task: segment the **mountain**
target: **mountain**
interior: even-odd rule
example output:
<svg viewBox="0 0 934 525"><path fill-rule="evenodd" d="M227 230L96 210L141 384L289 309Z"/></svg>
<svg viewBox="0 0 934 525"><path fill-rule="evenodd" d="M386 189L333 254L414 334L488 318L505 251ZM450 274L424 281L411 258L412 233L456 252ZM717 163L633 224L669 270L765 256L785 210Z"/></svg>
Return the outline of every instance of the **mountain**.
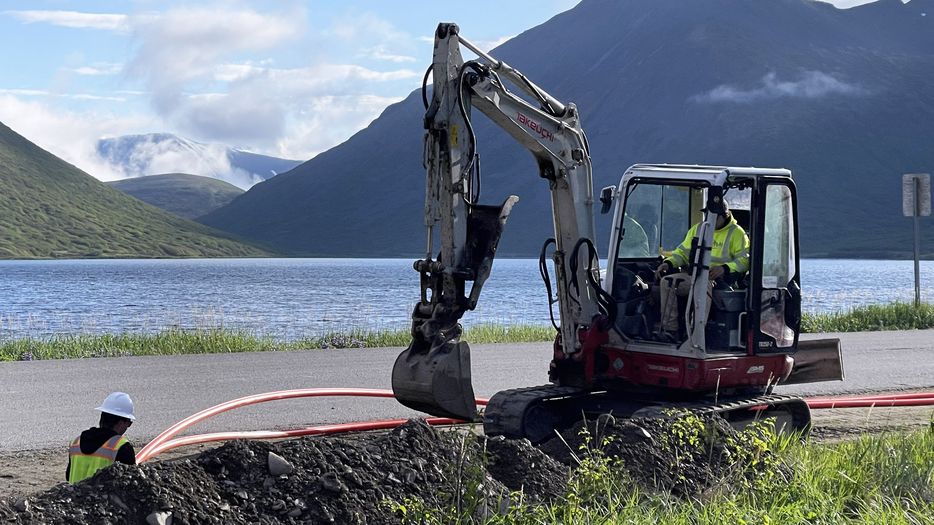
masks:
<svg viewBox="0 0 934 525"><path fill-rule="evenodd" d="M0 258L152 257L190 257L259 256L266 253L255 247L235 241L229 235L181 218L147 204L110 187L42 149L0 123Z"/></svg>
<svg viewBox="0 0 934 525"><path fill-rule="evenodd" d="M218 144L204 144L165 133L130 135L98 140L97 154L114 169L128 177L147 176L160 173L191 173L224 181L246 190L257 183L289 170L300 164L300 161L284 159L249 152Z"/></svg>
<svg viewBox="0 0 934 525"><path fill-rule="evenodd" d="M627 166L640 162L782 167L793 169L799 189L802 255L812 257L895 257L911 255L911 221L901 216L901 174L934 170L934 0L886 0L846 10L810 0L583 0L574 8L504 43L493 53L561 100L577 103L590 142L596 188L617 183ZM422 121L424 113L420 92L413 93L348 140L286 173L257 185L230 204L199 219L203 223L250 238L260 238L286 254L346 256L413 256L424 251ZM482 202L499 204L509 193L520 196L498 249L505 256L536 256L543 240L553 235L547 184L539 179L531 156L475 110L474 115L483 169ZM934 255L934 227L924 230L924 251ZM599 240L609 237L606 217L600 216ZM461 27L462 34L469 39L471 27Z"/></svg>
<svg viewBox="0 0 934 525"><path fill-rule="evenodd" d="M108 185L145 202L184 218L195 219L228 203L245 191L222 180L188 174L174 173L146 176L107 182Z"/></svg>

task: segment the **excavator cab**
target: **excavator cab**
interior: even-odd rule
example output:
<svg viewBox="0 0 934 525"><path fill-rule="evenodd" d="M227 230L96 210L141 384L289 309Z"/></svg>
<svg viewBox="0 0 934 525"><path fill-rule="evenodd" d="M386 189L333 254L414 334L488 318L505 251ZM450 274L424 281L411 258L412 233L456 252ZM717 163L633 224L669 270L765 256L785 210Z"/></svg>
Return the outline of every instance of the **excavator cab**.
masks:
<svg viewBox="0 0 934 525"><path fill-rule="evenodd" d="M610 250L615 256L610 260L606 285L619 306L615 326L620 334L633 341L652 342L659 322L659 280L654 270L680 246L691 246L685 262L673 271L686 276L682 288L691 291L678 299L679 327L677 345L704 352L750 352L787 351L796 345L800 328L800 292L795 187L789 171L746 168L691 167L637 165L630 169L618 188L620 198ZM721 261L712 260L712 240L702 238L701 227L695 239L684 239L693 224L708 225L711 232L716 219L710 209L715 198L727 204L732 216L749 240L748 271L729 273L711 283L707 277L708 269Z"/></svg>

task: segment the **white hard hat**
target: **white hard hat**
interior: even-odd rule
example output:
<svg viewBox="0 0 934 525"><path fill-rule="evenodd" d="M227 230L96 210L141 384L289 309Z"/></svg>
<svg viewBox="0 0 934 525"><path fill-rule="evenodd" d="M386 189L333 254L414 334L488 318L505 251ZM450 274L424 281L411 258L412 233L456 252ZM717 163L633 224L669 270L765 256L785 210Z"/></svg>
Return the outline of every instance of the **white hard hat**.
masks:
<svg viewBox="0 0 934 525"><path fill-rule="evenodd" d="M123 392L114 392L109 394L102 404L98 407L95 410L126 418L132 421L135 421L134 410L134 405L129 395Z"/></svg>

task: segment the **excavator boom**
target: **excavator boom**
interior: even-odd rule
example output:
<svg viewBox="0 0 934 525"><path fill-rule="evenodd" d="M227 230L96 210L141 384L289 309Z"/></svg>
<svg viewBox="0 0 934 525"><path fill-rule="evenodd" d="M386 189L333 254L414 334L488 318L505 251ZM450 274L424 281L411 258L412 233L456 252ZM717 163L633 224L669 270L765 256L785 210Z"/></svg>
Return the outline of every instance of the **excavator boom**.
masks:
<svg viewBox="0 0 934 525"><path fill-rule="evenodd" d="M459 36L456 24L440 24L436 32L432 70L434 82L430 104L426 99L425 134L426 196L425 204L426 256L413 265L421 276L421 297L412 314L412 344L396 358L391 381L396 398L406 406L435 415L470 420L478 418L470 378L469 345L459 340L462 331L459 321L466 311L475 309L483 284L489 276L499 239L511 210L519 197L509 196L499 205L479 205L479 164L471 116L472 107L481 111L531 152L539 168L539 175L550 183L556 236L554 257L559 297L574 297L574 301L560 301L561 333L567 353L579 351L578 331L600 313L597 294L590 284L599 273L598 260L593 244L594 229L590 156L575 106L559 102L506 63L493 58ZM460 50L462 45L477 54L483 61L464 62ZM506 89L505 78L536 103L538 107ZM440 238L440 246L435 248L435 238Z"/></svg>

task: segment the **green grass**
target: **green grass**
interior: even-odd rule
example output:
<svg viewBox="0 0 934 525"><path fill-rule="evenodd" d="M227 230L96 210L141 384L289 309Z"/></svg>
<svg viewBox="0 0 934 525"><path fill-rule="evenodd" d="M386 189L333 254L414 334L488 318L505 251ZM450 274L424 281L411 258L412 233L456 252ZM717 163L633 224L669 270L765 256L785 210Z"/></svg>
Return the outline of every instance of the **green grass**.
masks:
<svg viewBox="0 0 934 525"><path fill-rule="evenodd" d="M764 454L752 454L733 463L740 469L763 469L754 463L766 457L775 465L771 475L755 477L752 481L734 476L717 486L698 495L683 498L649 489L628 479L625 466L612 458L588 456L571 475L567 494L556 502L541 506L522 504L519 494L510 495L514 505L503 514L478 521L455 509L430 509L416 501L407 501L404 522L414 524L466 523L511 524L671 524L675 525L732 524L905 524L917 525L934 523L934 425L930 429L909 433L897 433L862 437L857 440L829 445L810 445L792 437L769 436L762 442Z"/></svg>
<svg viewBox="0 0 934 525"><path fill-rule="evenodd" d="M399 347L407 346L411 339L408 330L384 331L351 330L286 341L273 336L219 328L191 330L172 329L153 334L62 335L45 338L28 338L0 341L0 361L65 358L248 352L255 351L283 351L301 349ZM923 304L918 307L903 302L886 305L876 305L855 308L847 312L831 314L805 314L802 319L802 327L805 332L849 332L879 330L901 330L934 328L934 304ZM462 339L473 344L537 342L554 340L554 329L550 326L485 324L467 328Z"/></svg>
<svg viewBox="0 0 934 525"><path fill-rule="evenodd" d="M883 305L872 305L856 307L846 312L827 314L804 314L802 318L802 330L809 333L826 332L850 332L888 330L905 330L934 328L934 304L924 303L916 306L912 303L894 303Z"/></svg>
<svg viewBox="0 0 934 525"><path fill-rule="evenodd" d="M333 332L318 336L286 341L271 336L224 329L204 329L190 330L172 329L153 334L143 334L63 335L44 338L31 338L0 340L0 361L101 357L251 352L256 351L283 351L305 349L393 347L406 347L412 339L408 330L374 331L354 330L346 332ZM545 341L554 337L552 327L481 325L465 330L464 339L474 344Z"/></svg>

